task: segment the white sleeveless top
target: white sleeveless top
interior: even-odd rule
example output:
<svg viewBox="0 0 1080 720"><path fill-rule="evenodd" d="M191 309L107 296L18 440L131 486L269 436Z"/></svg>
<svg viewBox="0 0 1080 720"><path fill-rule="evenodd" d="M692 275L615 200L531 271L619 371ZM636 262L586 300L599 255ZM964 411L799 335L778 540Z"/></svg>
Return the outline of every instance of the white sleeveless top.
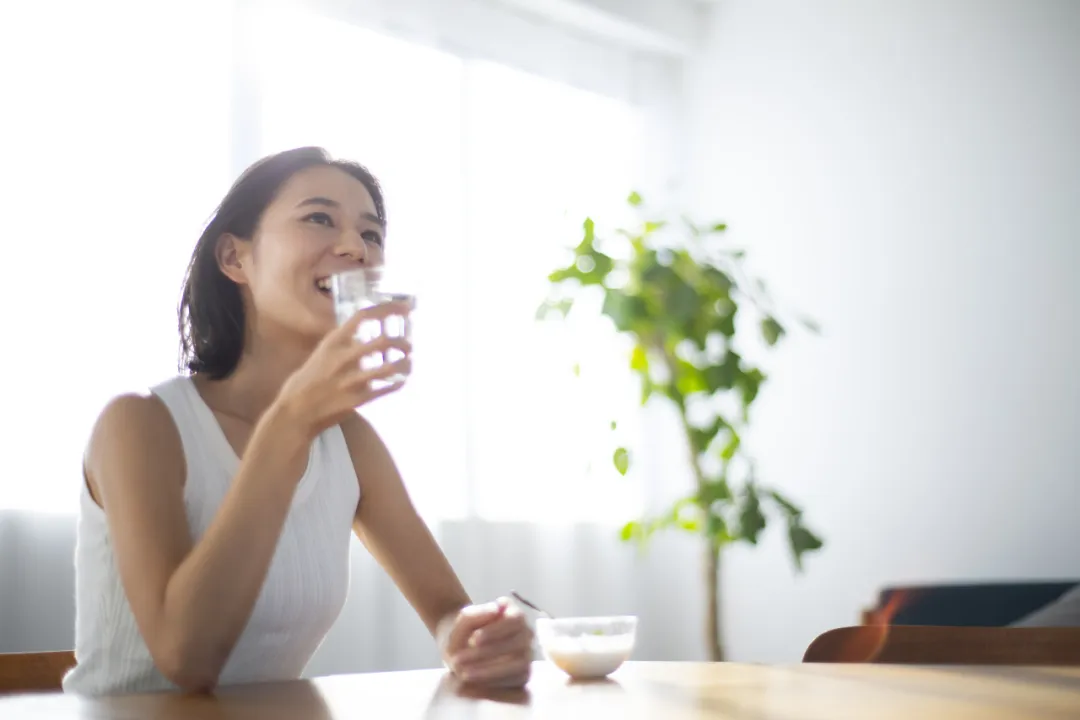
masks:
<svg viewBox="0 0 1080 720"><path fill-rule="evenodd" d="M267 575L251 616L218 679L221 684L297 679L341 611L348 591L350 534L359 496L359 485L343 433L337 425L321 433L312 445L308 466L298 485ZM159 672L139 631L121 583L105 517L82 482L76 547L76 666L63 678L64 691L92 695L178 689ZM151 391L166 405L179 432L187 465L184 504L193 539L197 542L207 530L229 488L240 463L213 414L188 377L178 377L154 387Z"/></svg>

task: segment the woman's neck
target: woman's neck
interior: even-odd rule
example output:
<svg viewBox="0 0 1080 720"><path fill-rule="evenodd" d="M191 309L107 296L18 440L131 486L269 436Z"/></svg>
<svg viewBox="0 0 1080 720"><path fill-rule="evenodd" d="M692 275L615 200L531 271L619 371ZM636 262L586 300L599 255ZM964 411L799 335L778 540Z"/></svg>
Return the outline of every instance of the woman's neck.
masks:
<svg viewBox="0 0 1080 720"><path fill-rule="evenodd" d="M233 373L222 380L196 379L203 397L214 410L249 422L253 425L276 399L285 380L306 361L315 345L296 342L283 342L279 339L274 342L260 341L256 336L248 339L247 345Z"/></svg>

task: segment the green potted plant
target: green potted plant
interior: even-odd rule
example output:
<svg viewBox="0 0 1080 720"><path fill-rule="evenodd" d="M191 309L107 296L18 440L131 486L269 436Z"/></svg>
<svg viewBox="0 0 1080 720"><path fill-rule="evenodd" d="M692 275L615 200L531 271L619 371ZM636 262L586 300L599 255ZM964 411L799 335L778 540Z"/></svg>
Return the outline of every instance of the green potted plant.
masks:
<svg viewBox="0 0 1080 720"><path fill-rule="evenodd" d="M822 547L822 540L804 524L803 511L795 501L758 482L753 462L742 441L766 374L737 351L748 332L759 332L765 347L776 347L793 323L783 320L761 282L746 275L743 251L724 242L725 223L698 225L683 217L676 223L645 217L641 195L634 193L627 199L641 220L633 228L616 230L613 237L598 238L593 219L585 219L582 237L569 264L550 273L551 293L538 312L538 319L566 318L584 293L602 293L602 314L610 319L616 331L630 339L629 366L640 381L642 406L656 396L673 404L681 424L694 481L692 490L660 515L631 520L621 530L622 539L643 547L655 532L672 529L696 534L703 542L707 586L706 631L710 658L717 661L724 658L719 621L719 556L725 547L738 541L755 545L772 517L784 523L795 568L801 572L803 556ZM616 446L611 453L614 467L621 476L629 472L634 449ZM818 332L814 323L804 317L796 322L811 332Z"/></svg>

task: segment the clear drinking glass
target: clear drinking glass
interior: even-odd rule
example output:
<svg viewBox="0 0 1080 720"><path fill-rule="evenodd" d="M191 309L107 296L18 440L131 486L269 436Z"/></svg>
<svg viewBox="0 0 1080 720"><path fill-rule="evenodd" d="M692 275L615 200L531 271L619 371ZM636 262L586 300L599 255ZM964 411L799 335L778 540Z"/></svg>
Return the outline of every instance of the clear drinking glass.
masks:
<svg viewBox="0 0 1080 720"><path fill-rule="evenodd" d="M410 294L385 292L380 288L383 272L381 267L365 267L331 276L331 287L337 322L339 326L356 314L360 310L391 302L402 302L411 310L415 308L415 296ZM355 336L361 342L370 342L382 336L411 340L412 323L409 315L391 315L381 319L368 319L361 322ZM361 358L361 367L366 370L380 367L386 363L393 363L405 356L403 352L395 348L386 351L373 353ZM399 373L371 382L372 388L378 389L404 381L407 375Z"/></svg>

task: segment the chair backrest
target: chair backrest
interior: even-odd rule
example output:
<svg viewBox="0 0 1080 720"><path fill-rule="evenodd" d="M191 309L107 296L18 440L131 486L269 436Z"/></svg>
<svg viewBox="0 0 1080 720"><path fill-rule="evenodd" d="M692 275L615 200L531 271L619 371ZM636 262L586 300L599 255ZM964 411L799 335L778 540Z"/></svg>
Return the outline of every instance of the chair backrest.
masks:
<svg viewBox="0 0 1080 720"><path fill-rule="evenodd" d="M1052 582L968 583L915 585L887 587L880 592L875 607L866 609L863 624L1005 627L1054 602L1072 589L1080 586L1080 580Z"/></svg>
<svg viewBox="0 0 1080 720"><path fill-rule="evenodd" d="M0 654L0 694L8 693L57 691L61 689L61 682L65 673L76 664L74 653L70 650L53 652Z"/></svg>
<svg viewBox="0 0 1080 720"><path fill-rule="evenodd" d="M803 662L924 664L933 665L1080 665L1080 628L1002 628L879 625L840 628L825 632L813 641L804 654Z"/></svg>

